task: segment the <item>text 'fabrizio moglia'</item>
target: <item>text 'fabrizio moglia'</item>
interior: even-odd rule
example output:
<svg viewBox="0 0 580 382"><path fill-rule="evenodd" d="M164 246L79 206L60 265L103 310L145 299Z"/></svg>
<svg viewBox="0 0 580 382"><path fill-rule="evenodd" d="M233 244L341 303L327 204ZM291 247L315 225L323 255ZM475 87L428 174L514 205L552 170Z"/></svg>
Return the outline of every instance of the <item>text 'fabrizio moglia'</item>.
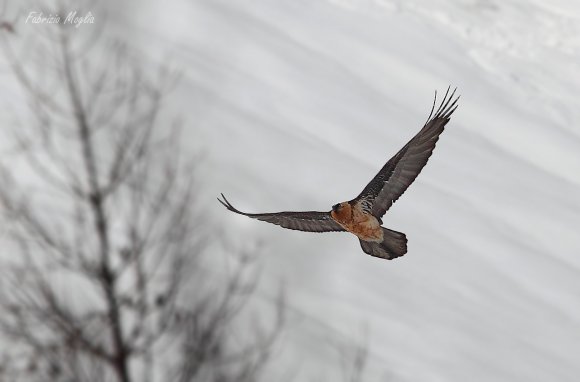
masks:
<svg viewBox="0 0 580 382"><path fill-rule="evenodd" d="M78 27L83 24L94 24L94 16L90 11L83 16L79 15L77 11L72 11L67 14L64 18L57 14L50 14L46 15L41 12L31 11L28 15L26 19L25 23L40 24L69 24Z"/></svg>

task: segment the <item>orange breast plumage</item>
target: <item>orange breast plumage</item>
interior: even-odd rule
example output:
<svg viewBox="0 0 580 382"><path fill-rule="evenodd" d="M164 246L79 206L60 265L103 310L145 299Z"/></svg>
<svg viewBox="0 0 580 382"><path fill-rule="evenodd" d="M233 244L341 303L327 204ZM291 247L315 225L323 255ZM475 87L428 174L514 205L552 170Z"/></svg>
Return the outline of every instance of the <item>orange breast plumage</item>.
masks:
<svg viewBox="0 0 580 382"><path fill-rule="evenodd" d="M359 203L352 205L349 203L341 203L340 208L331 212L331 217L346 230L352 233L362 240L368 241L381 242L383 239L383 231L378 220L372 215L363 211Z"/></svg>

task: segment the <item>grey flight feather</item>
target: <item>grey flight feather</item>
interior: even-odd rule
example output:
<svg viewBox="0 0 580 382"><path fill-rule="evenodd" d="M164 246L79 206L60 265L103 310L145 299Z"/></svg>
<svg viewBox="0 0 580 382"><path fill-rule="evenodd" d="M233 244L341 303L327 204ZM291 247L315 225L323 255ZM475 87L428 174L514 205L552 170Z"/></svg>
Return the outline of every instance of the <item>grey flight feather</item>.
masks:
<svg viewBox="0 0 580 382"><path fill-rule="evenodd" d="M322 232L345 231L341 226L332 219L329 212L306 211L302 212L289 212L267 213L261 213L253 214L243 212L237 209L221 194L223 200L219 199L217 200L230 211L252 218L274 224L278 225L284 228L308 232Z"/></svg>
<svg viewBox="0 0 580 382"><path fill-rule="evenodd" d="M363 200L371 204L371 213L378 218L382 217L391 206L406 190L413 182L426 164L434 149L437 141L445 126L449 121L451 114L455 111L459 97L454 99L455 90L449 95L449 87L438 109L434 112L437 95L435 92L435 98L431 112L424 126L398 153L389 160L355 200Z"/></svg>

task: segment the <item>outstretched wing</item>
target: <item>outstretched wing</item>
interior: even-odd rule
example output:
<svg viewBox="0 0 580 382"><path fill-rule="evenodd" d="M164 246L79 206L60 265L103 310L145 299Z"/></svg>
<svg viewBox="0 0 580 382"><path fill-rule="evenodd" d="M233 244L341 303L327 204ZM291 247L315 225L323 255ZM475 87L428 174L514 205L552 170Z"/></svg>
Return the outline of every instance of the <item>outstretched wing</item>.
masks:
<svg viewBox="0 0 580 382"><path fill-rule="evenodd" d="M344 231L342 227L332 219L329 212L303 211L305 212L289 212L267 213L253 214L241 212L237 209L221 194L223 200L219 199L217 200L230 211L256 219L278 225L284 228L309 232L321 232Z"/></svg>
<svg viewBox="0 0 580 382"><path fill-rule="evenodd" d="M437 95L436 93L432 109L427 121L422 129L393 157L389 160L355 200L362 200L373 215L380 219L390 207L406 190L413 182L427 162L433 151L439 136L443 131L445 126L449 121L451 114L455 111L459 97L454 99L455 90L449 95L449 87L443 100L433 116Z"/></svg>

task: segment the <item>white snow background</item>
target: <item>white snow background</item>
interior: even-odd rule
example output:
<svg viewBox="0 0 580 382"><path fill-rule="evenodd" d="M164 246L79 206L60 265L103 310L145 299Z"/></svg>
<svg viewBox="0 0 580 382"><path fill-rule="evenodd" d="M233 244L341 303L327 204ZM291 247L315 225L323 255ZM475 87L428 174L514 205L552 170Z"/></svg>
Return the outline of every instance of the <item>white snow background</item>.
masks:
<svg viewBox="0 0 580 382"><path fill-rule="evenodd" d="M339 380L340 366L332 357L332 337L357 339L365 331L369 350L368 381L580 381L580 32L580 1L564 0L545 2L537 0L437 0L433 1L345 0L190 0L109 2L106 6L111 30L159 63L167 59L185 71L171 106L186 119L185 145L205 151L201 197L213 219L234 243L261 243L261 298L272 297L283 279L293 316L271 380L290 374L296 381ZM461 101L422 174L383 218L385 226L408 234L409 254L390 262L364 255L355 236L340 233L312 234L292 231L229 213L215 199L222 191L236 207L249 212L296 210L329 210L331 205L355 197L382 165L418 131L429 113L435 89L442 93L450 85L459 89Z"/></svg>

